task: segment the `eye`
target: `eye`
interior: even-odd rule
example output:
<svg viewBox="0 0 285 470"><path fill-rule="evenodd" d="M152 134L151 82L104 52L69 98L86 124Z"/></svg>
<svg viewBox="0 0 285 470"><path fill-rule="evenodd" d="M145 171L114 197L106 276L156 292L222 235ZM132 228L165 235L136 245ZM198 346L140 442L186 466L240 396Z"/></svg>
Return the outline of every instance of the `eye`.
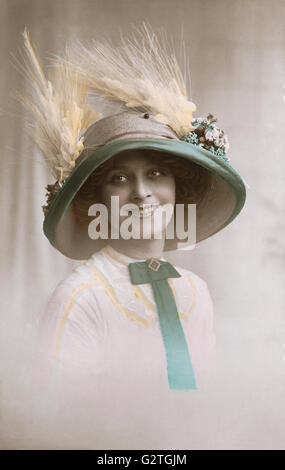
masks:
<svg viewBox="0 0 285 470"><path fill-rule="evenodd" d="M114 183L123 183L127 181L127 176L123 174L119 174L119 173L117 174L113 174L110 179L111 182Z"/></svg>
<svg viewBox="0 0 285 470"><path fill-rule="evenodd" d="M165 175L165 172L160 169L154 168L155 169L151 169L149 173L150 176L154 177L158 177L162 175Z"/></svg>

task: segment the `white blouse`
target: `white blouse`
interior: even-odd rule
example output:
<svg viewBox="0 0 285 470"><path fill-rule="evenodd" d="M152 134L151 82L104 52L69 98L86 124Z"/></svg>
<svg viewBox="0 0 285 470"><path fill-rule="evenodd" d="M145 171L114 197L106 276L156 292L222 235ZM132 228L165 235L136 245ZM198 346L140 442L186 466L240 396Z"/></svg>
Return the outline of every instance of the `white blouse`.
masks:
<svg viewBox="0 0 285 470"><path fill-rule="evenodd" d="M145 418L145 426L155 429L158 407L169 410L178 394L180 404L183 393L190 407L197 390L178 391L169 389L165 351L151 284L131 285L127 264L139 261L124 255L107 246L76 268L65 280L60 283L50 297L40 323L40 340L39 361L36 374L37 390L36 395L46 413L43 422L53 417L57 421L52 424L53 430L62 426L65 434L69 428L71 433L78 435L76 443L89 427L93 427L86 435L93 436L97 443L106 433L113 437L118 429L117 442L122 438L121 426L130 426L130 418L125 419L129 413L135 421L134 428L136 433ZM188 270L176 268L182 277L169 279L193 365L198 390L204 387L215 370L216 357L212 302L205 282ZM159 424L155 436L163 431ZM107 442L101 445L109 445L111 438L106 438ZM88 448L93 448L93 442Z"/></svg>
<svg viewBox="0 0 285 470"><path fill-rule="evenodd" d="M151 284L131 285L127 264L138 261L117 252L108 246L85 261L57 286L50 298L41 325L41 342L45 349L44 353L52 357L62 370L71 373L76 367L87 370L93 378L101 381L107 376L116 380L131 380L146 384L148 382L168 389L168 384L165 352ZM198 386L203 382L203 378L212 373L215 367L215 336L213 328L213 312L212 303L206 283L193 273L184 269L176 268L182 277L168 280L173 293L188 346Z"/></svg>

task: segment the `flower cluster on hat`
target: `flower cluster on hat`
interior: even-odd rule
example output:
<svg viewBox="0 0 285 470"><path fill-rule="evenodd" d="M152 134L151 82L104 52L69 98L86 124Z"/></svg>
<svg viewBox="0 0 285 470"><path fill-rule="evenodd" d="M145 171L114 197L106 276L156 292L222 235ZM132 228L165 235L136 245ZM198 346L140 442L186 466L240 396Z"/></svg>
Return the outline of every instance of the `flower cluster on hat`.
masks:
<svg viewBox="0 0 285 470"><path fill-rule="evenodd" d="M227 162L230 160L227 156L227 153L229 149L229 144L228 139L223 130L219 129L216 125L216 120L212 114L208 114L207 118L196 118L191 122L193 129L192 131L181 138L181 140L185 141L192 144L202 147L211 152L218 157Z"/></svg>

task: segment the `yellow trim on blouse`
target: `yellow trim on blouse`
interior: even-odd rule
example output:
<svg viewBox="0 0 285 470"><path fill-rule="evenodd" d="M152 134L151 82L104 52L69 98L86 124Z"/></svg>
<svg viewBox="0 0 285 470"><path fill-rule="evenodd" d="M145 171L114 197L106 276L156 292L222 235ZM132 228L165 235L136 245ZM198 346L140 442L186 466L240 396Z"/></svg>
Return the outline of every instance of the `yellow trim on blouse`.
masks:
<svg viewBox="0 0 285 470"><path fill-rule="evenodd" d="M137 321L147 328L149 328L153 322L155 318L153 317L148 319L144 319L131 310L121 304L118 299L114 290L109 282L100 270L91 263L87 261L83 263L93 272L93 273L97 278L100 283L104 289L105 294L109 297L114 306L120 311L126 315L126 317L133 321Z"/></svg>
<svg viewBox="0 0 285 470"><path fill-rule="evenodd" d="M104 289L105 294L109 297L114 306L128 318L132 321L137 322L147 328L150 328L156 318L152 317L145 319L136 314L135 312L122 305L119 301L114 290L109 282L100 270L88 261L82 261L82 263L88 267L94 276L93 280L89 282L80 284L77 288L74 288L71 296L67 303L59 323L56 336L56 354L58 357L59 350L59 346L64 326L73 304L73 302L77 294L97 283L99 283ZM146 296L138 286L132 284L132 289L136 298L142 302L149 310L156 312L155 306ZM182 319L187 319L194 308L196 303L196 291L194 283L192 279L188 277L188 280L191 286L192 294L192 301L189 309L187 313L179 312L179 317ZM107 248L102 249L102 251L115 260L120 262L125 265L128 265L125 261L114 253L110 253ZM176 294L172 279L167 279L172 290L176 305L177 303Z"/></svg>
<svg viewBox="0 0 285 470"><path fill-rule="evenodd" d="M63 328L69 313L73 305L74 298L75 298L77 294L93 285L99 281L95 277L93 280L87 283L83 283L78 286L77 288L74 288L71 296L67 303L62 316L59 322L59 323L56 336L56 355L58 355L59 351L59 345L62 333Z"/></svg>

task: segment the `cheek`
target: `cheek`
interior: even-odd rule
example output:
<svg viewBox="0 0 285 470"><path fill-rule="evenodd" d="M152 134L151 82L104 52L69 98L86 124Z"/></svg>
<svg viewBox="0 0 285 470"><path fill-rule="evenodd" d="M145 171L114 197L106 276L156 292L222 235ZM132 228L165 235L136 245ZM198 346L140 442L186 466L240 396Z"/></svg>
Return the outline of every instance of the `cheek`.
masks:
<svg viewBox="0 0 285 470"><path fill-rule="evenodd" d="M102 203L109 207L111 206L111 197L118 197L119 199L119 205L120 207L128 201L129 193L128 188L126 187L117 187L109 185L106 185L103 189L101 199Z"/></svg>
<svg viewBox="0 0 285 470"><path fill-rule="evenodd" d="M160 186L159 190L160 197L163 199L163 202L175 203L175 189L176 187L174 179L170 179L164 182L164 184Z"/></svg>

